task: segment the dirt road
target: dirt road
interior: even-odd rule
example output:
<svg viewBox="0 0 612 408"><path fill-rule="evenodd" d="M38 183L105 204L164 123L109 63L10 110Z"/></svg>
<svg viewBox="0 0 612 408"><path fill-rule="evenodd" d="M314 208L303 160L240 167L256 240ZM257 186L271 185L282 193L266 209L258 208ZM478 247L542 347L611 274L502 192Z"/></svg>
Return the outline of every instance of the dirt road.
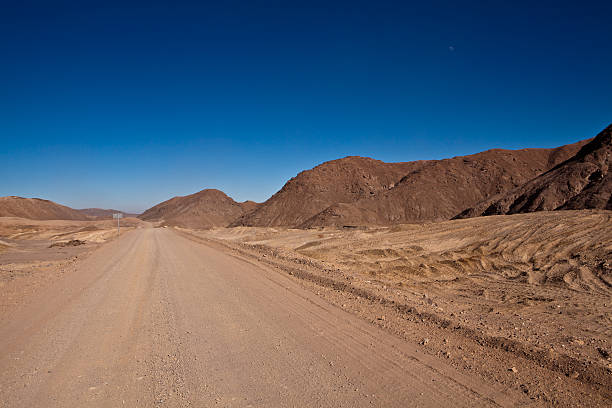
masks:
<svg viewBox="0 0 612 408"><path fill-rule="evenodd" d="M522 395L505 391L468 376L444 364L442 360L420 353L417 348L328 303L290 278L264 266L234 257L179 235L170 229L145 228L132 231L100 248L79 264L77 269L51 285L34 299L0 322L0 406L8 407L226 406L230 407L289 406L335 407L378 406L520 406L527 402Z"/></svg>

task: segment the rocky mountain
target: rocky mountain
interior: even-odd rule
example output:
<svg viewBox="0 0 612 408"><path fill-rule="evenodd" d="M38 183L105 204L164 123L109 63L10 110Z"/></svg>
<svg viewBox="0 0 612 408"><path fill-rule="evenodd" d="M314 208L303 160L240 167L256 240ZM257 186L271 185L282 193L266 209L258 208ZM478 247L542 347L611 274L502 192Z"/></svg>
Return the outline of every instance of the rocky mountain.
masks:
<svg viewBox="0 0 612 408"><path fill-rule="evenodd" d="M511 190L574 155L587 141L551 149L491 150L472 155L448 159L397 163L386 163L369 158L349 157L324 163L310 170L302 172L287 182L283 188L254 211L244 215L233 222L231 226L286 226L306 228L310 227L376 224L380 225L429 221L449 219L464 209L492 196Z"/></svg>
<svg viewBox="0 0 612 408"><path fill-rule="evenodd" d="M456 218L465 218L486 215L523 213L527 212L572 209L605 209L612 210L612 177L610 172L612 145L612 123L587 144L582 147L574 156L564 161L546 172L511 190L482 201L460 213Z"/></svg>
<svg viewBox="0 0 612 408"><path fill-rule="evenodd" d="M375 195L392 188L400 181L405 174L415 170L421 166L421 162L393 163L387 163L369 158L351 156L341 159L326 162L312 169L300 173L285 184L282 189L254 211L245 215L233 222L231 226L298 226L314 215L335 203L352 202Z"/></svg>
<svg viewBox="0 0 612 408"><path fill-rule="evenodd" d="M175 197L150 208L138 217L144 221L159 222L165 225L172 225L190 228L208 228L222 226L226 226L231 222L241 216L254 210L259 204L249 201L238 203L221 191L214 189L206 189L197 193L185 196Z"/></svg>

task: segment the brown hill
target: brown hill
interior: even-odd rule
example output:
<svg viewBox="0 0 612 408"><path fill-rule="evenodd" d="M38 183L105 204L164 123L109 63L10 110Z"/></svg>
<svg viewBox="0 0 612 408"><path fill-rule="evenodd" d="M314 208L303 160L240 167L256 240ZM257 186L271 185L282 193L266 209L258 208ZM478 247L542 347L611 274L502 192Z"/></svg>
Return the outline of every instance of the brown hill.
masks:
<svg viewBox="0 0 612 408"><path fill-rule="evenodd" d="M525 182L574 154L585 142L552 149L524 149L515 151L495 149L468 156L464 156L436 161L423 162L419 168L406 175L392 188L370 197L348 204L334 204L300 225L302 227L375 224L382 225L446 220L452 217L464 208L491 196L511 189Z"/></svg>
<svg viewBox="0 0 612 408"><path fill-rule="evenodd" d="M283 188L253 212L245 215L233 222L231 226L298 226L314 215L333 204L341 202L353 202L366 197L372 196L389 189L399 182L404 175L420 167L422 162L387 163L369 158L351 156L345 158L326 162L310 170L304 171L288 181Z"/></svg>
<svg viewBox="0 0 612 408"><path fill-rule="evenodd" d="M302 227L404 223L448 219L462 210L486 198L511 189L522 184L575 154L586 141L553 149L491 150L473 155L449 159L400 163L387 163L367 158L349 157L324 163L293 178L278 192L256 210L233 222L231 226L287 226Z"/></svg>
<svg viewBox="0 0 612 408"><path fill-rule="evenodd" d="M51 201L35 198L25 198L14 196L8 196L6 197L0 197L0 217L17 217L38 220L89 220L87 216L77 210L64 206Z"/></svg>
<svg viewBox="0 0 612 408"><path fill-rule="evenodd" d="M84 214L93 219L101 219L112 218L114 213L122 213L124 217L136 217L138 214L133 214L120 211L121 210L110 209L90 208L85 209L76 210Z"/></svg>
<svg viewBox="0 0 612 408"><path fill-rule="evenodd" d="M612 177L610 171L610 158L612 150L612 124L601 132L591 141L579 150L576 155L526 183L510 191L483 201L459 214L456 218L465 218L483 215L508 214L553 210L580 209L605 209L612 210Z"/></svg>
<svg viewBox="0 0 612 408"><path fill-rule="evenodd" d="M186 196L176 197L161 203L149 209L138 217L144 221L161 222L165 225L173 225L191 228L208 228L220 226L226 226L232 221L256 208L258 204L251 201L240 203L236 202L221 191L214 189L206 189L197 193Z"/></svg>

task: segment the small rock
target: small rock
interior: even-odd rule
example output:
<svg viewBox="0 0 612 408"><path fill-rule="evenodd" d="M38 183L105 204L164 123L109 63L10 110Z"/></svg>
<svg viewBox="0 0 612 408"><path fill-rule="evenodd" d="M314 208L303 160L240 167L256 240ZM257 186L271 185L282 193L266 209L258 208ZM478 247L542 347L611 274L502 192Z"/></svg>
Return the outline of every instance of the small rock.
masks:
<svg viewBox="0 0 612 408"><path fill-rule="evenodd" d="M421 342L422 345L426 345L428 344L430 340L428 338L424 338Z"/></svg>
<svg viewBox="0 0 612 408"><path fill-rule="evenodd" d="M380 316L376 319L381 320L386 320L386 316L384 315Z"/></svg>
<svg viewBox="0 0 612 408"><path fill-rule="evenodd" d="M606 359L610 359L610 353L606 350L600 347L598 347L597 350L601 356L602 358Z"/></svg>
<svg viewBox="0 0 612 408"><path fill-rule="evenodd" d="M519 370L515 367L512 367L508 370L514 373L517 373L518 371Z"/></svg>

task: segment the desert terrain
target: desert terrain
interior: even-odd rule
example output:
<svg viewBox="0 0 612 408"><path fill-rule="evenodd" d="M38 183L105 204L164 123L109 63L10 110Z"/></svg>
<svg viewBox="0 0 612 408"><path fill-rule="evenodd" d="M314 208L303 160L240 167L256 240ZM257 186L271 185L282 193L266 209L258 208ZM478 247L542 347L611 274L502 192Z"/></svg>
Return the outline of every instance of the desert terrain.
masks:
<svg viewBox="0 0 612 408"><path fill-rule="evenodd" d="M442 160L389 163L362 157L340 158L301 172L264 203L238 202L219 190L209 189L163 201L136 217L123 218L118 235L112 209L77 210L46 200L12 196L0 198L0 391L2 406L221 406L418 407L459 406L608 407L612 405L612 233L611 124L594 138L552 149L495 150Z"/></svg>
<svg viewBox="0 0 612 408"><path fill-rule="evenodd" d="M35 264L17 274L12 274L14 256L27 247L9 249L0 254L4 264L3 274L11 276L10 285L37 280L39 284L21 292L0 314L0 387L3 404L7 406L265 406L500 406L524 405L530 401L522 392L471 376L337 306L302 285L299 280L259 262L201 243L198 237L169 227L154 228L142 223L86 253L64 252L53 246L61 254L52 258L71 264ZM72 224L65 244L86 233ZM45 249L29 249L28 261L44 258ZM48 226L36 239L50 243ZM32 232L13 239L34 239Z"/></svg>
<svg viewBox="0 0 612 408"><path fill-rule="evenodd" d="M612 408L612 2L418 1L127 1L3 1L0 10L0 229L0 408Z"/></svg>
<svg viewBox="0 0 612 408"><path fill-rule="evenodd" d="M381 406L609 406L612 364L610 357L612 213L603 209L509 215L386 227L293 229L248 227L201 229L161 226L128 218L118 238L114 221L38 221L0 217L2 292L0 337L1 389L5 406L106 406L110 403L131 406L190 406L194 404L239 406Z"/></svg>
<svg viewBox="0 0 612 408"><path fill-rule="evenodd" d="M323 228L306 230L275 228L220 228L207 231L185 231L249 257L268 263L299 279L325 299L402 337L454 365L500 382L547 404L572 406L573 397L589 398L587 406L596 406L598 392L603 405L609 404L612 367L610 358L612 317L610 306L612 299L612 211L564 211L489 217L433 223L352 229Z"/></svg>
<svg viewBox="0 0 612 408"><path fill-rule="evenodd" d="M105 243L117 237L117 222L111 219L96 221L54 220L37 220L13 217L0 217L0 287L2 291L0 302L0 313L5 314L19 306L39 289L54 281L73 268L75 263L79 258L83 258ZM140 220L133 218L121 219L121 234L143 224Z"/></svg>

